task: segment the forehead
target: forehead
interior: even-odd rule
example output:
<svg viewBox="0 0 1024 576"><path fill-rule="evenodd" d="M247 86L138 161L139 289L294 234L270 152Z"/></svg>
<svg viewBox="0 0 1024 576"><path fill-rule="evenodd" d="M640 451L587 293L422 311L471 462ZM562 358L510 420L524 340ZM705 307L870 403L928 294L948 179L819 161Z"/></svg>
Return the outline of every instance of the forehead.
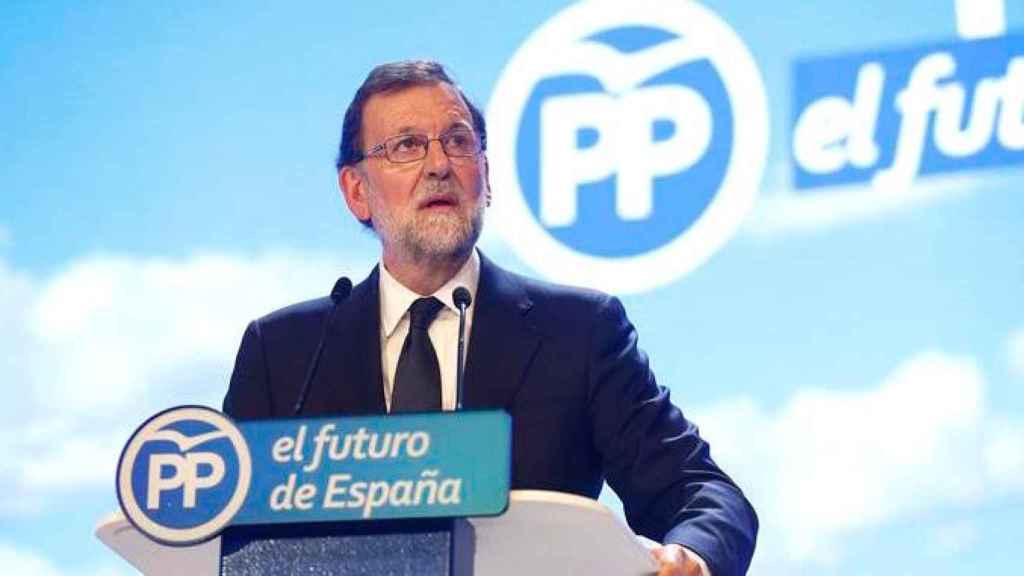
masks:
<svg viewBox="0 0 1024 576"><path fill-rule="evenodd" d="M363 133L365 142L372 143L395 134L408 131L424 132L436 134L447 129L456 124L472 125L471 115L466 105L453 86L442 83L412 86L397 91L375 94L366 101L363 112Z"/></svg>

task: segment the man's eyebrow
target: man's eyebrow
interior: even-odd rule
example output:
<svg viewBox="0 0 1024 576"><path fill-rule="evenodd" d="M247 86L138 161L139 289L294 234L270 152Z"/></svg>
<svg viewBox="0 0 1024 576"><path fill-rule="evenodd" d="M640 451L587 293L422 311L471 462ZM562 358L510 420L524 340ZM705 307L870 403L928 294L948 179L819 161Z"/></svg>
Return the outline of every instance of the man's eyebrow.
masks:
<svg viewBox="0 0 1024 576"><path fill-rule="evenodd" d="M456 128L473 129L471 123L464 119L460 118L451 121L440 133L446 133ZM423 130L414 126L409 125L405 125L389 133L393 136L409 134L426 134Z"/></svg>
<svg viewBox="0 0 1024 576"><path fill-rule="evenodd" d="M451 130L455 128L465 128L472 129L471 123L462 118L453 121L443 130L446 132Z"/></svg>

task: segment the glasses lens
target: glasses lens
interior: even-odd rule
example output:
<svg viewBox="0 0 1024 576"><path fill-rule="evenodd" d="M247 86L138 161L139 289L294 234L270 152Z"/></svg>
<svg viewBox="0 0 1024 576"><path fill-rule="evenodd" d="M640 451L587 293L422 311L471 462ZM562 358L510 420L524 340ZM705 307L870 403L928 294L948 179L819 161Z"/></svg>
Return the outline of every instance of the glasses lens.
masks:
<svg viewBox="0 0 1024 576"><path fill-rule="evenodd" d="M409 134L393 137L385 142L385 149L388 159L393 162L412 162L423 158L426 154L428 139L422 135Z"/></svg>
<svg viewBox="0 0 1024 576"><path fill-rule="evenodd" d="M446 153L450 156L472 156L479 152L479 144L475 135L471 130L452 130L441 137L441 141Z"/></svg>

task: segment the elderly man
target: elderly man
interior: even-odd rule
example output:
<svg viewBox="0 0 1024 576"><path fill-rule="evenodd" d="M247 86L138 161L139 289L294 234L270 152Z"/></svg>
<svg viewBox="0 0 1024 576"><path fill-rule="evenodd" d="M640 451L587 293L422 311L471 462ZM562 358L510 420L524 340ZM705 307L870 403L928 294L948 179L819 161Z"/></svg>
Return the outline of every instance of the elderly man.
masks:
<svg viewBox="0 0 1024 576"><path fill-rule="evenodd" d="M376 67L359 88L345 115L337 167L344 199L353 216L376 232L382 247L380 264L348 293L294 305L252 322L244 335L224 405L224 412L241 419L291 416L298 403L303 415L356 414L453 409L456 403L455 345L459 322L452 290L464 286L473 298L467 313L468 349L465 363L464 406L473 409L505 409L513 418L512 488L556 490L597 498L605 479L622 499L629 524L638 533L665 544L653 551L662 567L659 574L743 574L749 565L757 532L757 516L738 488L710 459L708 446L656 382L619 300L600 293L539 282L506 272L475 250L490 196L484 117L435 62L399 62Z"/></svg>

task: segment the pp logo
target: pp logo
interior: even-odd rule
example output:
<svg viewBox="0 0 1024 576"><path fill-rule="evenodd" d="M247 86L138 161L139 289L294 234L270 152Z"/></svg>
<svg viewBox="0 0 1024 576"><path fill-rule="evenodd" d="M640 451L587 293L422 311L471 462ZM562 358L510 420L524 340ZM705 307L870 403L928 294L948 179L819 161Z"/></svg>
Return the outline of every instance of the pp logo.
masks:
<svg viewBox="0 0 1024 576"><path fill-rule="evenodd" d="M709 10L693 2L619 1L593 0L565 9L534 32L510 60L497 84L488 109L491 176L499 193L495 195L496 222L519 255L543 274L564 282L596 286L614 292L638 292L671 282L702 264L734 233L753 204L762 174L769 142L764 86L752 57L732 29Z"/></svg>
<svg viewBox="0 0 1024 576"><path fill-rule="evenodd" d="M240 431L226 416L212 409L198 406L187 406L170 409L153 416L134 433L123 451L118 465L117 478L118 497L125 515L138 529L154 539L172 545L192 544L213 537L229 523L244 503L250 485L252 464L248 447Z"/></svg>

